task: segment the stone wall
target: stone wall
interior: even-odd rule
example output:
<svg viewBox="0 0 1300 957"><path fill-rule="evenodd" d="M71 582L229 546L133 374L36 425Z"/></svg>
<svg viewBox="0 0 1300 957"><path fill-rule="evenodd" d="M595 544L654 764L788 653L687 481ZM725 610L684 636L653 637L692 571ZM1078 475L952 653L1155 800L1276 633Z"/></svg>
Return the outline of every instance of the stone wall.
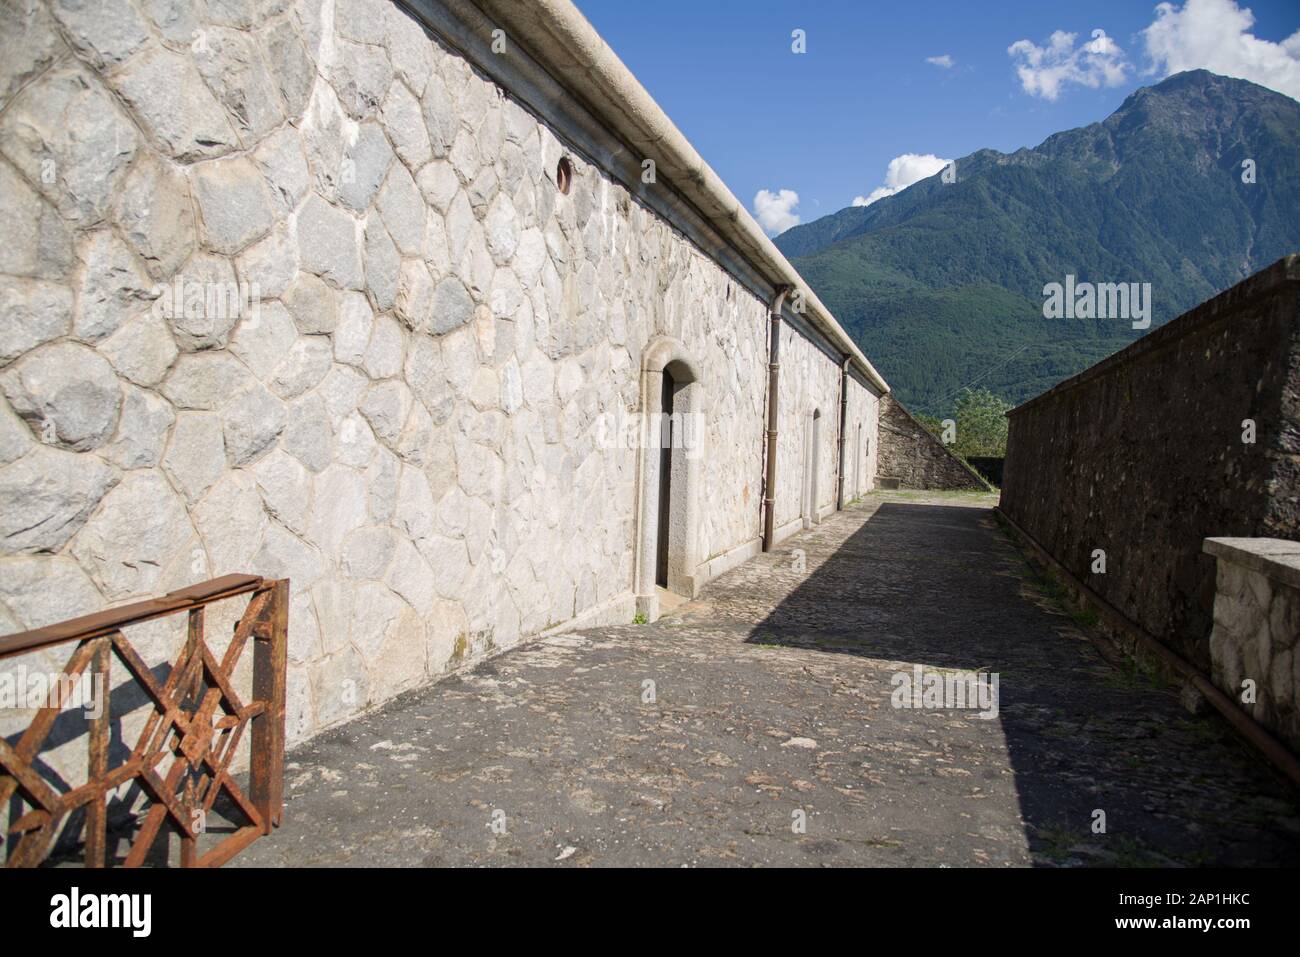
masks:
<svg viewBox="0 0 1300 957"><path fill-rule="evenodd" d="M243 5L106 0L85 6L53 1L3 5L5 53L0 79L0 634L31 628L235 571L292 579L288 733L291 744L426 681L554 627L632 620L639 454L623 426L641 416L642 351L660 336L678 340L699 372L705 414L696 549L705 578L760 537L768 304L569 140L388 0L269 0ZM834 507L840 365L792 321L784 330L780 514L798 516L799 423L822 409L817 505ZM148 663L162 667L181 635L161 623L139 635ZM875 437L875 396L853 379L854 428ZM574 165L567 195L556 184L562 156ZM211 617L215 637L239 612ZM871 452L857 484L870 487Z"/></svg>
<svg viewBox="0 0 1300 957"><path fill-rule="evenodd" d="M1209 645L1215 589L1214 561L1202 552L1202 540L1216 536L1300 539L1300 319L1300 261L1292 255L1196 308L1093 367L1011 411L1001 510L1063 565L1127 617L1206 672L1211 668ZM1093 572L1097 549L1105 553L1105 573Z"/></svg>
<svg viewBox="0 0 1300 957"><path fill-rule="evenodd" d="M877 473L880 478L897 480L898 487L906 489L937 490L988 489L987 483L952 453L890 394L881 399L879 417L880 446Z"/></svg>
<svg viewBox="0 0 1300 957"><path fill-rule="evenodd" d="M845 502L853 501L874 488L877 471L877 459L880 447L879 411L882 398L858 383L855 379L851 379L848 400L845 452Z"/></svg>
<svg viewBox="0 0 1300 957"><path fill-rule="evenodd" d="M1212 680L1249 714L1300 754L1300 619L1300 543L1281 539L1259 538L1215 538L1206 540L1203 551L1217 559L1216 590L1209 646Z"/></svg>
<svg viewBox="0 0 1300 957"><path fill-rule="evenodd" d="M822 510L835 505L837 444L841 372L838 364L807 337L788 327L782 328L778 437L776 511L777 539L804 526L804 518L811 524ZM818 467L815 476L811 471L814 461Z"/></svg>

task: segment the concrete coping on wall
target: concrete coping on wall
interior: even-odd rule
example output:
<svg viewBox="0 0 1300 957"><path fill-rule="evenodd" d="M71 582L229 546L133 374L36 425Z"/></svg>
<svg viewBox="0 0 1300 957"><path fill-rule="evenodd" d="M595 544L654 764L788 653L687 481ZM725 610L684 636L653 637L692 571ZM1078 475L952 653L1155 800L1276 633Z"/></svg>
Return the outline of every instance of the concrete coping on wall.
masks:
<svg viewBox="0 0 1300 957"><path fill-rule="evenodd" d="M1219 560L1228 562L1262 574L1273 580L1300 590L1300 542L1275 538L1218 537L1205 539L1202 550Z"/></svg>
<svg viewBox="0 0 1300 957"><path fill-rule="evenodd" d="M1235 318L1240 311L1251 303L1274 294L1287 285L1300 285L1300 254L1292 253L1149 333L1125 348L1007 412L1008 418L1108 373L1118 367L1170 346L1182 338L1217 322Z"/></svg>
<svg viewBox="0 0 1300 957"><path fill-rule="evenodd" d="M467 2L504 30L507 37L521 45L535 62L638 156L655 160L656 174L687 201L731 247L775 289L785 284L802 290L806 320L852 361L853 368L883 394L891 391L887 383L831 313L739 201L570 0L442 0L463 14ZM491 73L504 57L493 57L481 64ZM421 6L421 0L398 0L408 5ZM780 129L781 118L773 118L773 133Z"/></svg>

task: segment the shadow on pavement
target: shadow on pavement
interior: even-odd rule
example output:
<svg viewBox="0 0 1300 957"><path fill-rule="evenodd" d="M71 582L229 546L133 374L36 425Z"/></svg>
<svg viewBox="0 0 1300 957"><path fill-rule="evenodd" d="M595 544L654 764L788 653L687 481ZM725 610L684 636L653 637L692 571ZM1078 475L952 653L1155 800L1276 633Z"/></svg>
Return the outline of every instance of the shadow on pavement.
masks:
<svg viewBox="0 0 1300 957"><path fill-rule="evenodd" d="M841 544L814 531L781 547L790 556L782 574L796 574L802 550L807 569L802 581L749 632L748 642L867 657L882 662L879 694L887 698L894 690L892 675L918 664L927 669L981 670L998 674L997 720L978 720L975 711L948 711L945 723L924 725L950 736L953 748L1000 732L1014 780L1028 844L1036 864L1158 864L1289 865L1300 863L1300 811L1291 789L1216 716L1192 717L1181 709L1173 692L1109 665L1069 617L1037 592L1033 574L984 508L887 502ZM871 735L914 734L925 712L893 707L886 700ZM1105 834L1093 833L1098 810L1105 813ZM897 773L915 773L905 761Z"/></svg>

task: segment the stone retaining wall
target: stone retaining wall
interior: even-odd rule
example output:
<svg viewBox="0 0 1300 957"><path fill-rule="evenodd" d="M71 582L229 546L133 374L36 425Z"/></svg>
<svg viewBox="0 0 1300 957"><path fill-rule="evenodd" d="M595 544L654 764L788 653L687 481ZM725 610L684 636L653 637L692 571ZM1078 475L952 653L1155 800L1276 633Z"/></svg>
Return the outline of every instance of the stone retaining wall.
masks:
<svg viewBox="0 0 1300 957"><path fill-rule="evenodd" d="M880 441L878 471L879 478L896 480L899 487L906 489L937 490L988 489L987 482L959 459L889 394L881 400L879 418Z"/></svg>
<svg viewBox="0 0 1300 957"><path fill-rule="evenodd" d="M1129 347L1009 413L1009 435L1000 505L1005 514L1063 565L1124 615L1207 673L1211 667L1209 644L1215 593L1215 562L1201 551L1203 539L1214 536L1300 538L1300 259L1292 255L1139 340Z"/></svg>

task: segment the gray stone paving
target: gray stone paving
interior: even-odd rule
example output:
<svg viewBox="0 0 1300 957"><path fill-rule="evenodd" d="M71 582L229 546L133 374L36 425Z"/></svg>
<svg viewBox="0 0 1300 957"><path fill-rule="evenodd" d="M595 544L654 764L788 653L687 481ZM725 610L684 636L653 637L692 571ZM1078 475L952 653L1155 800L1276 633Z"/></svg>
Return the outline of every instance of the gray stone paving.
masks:
<svg viewBox="0 0 1300 957"><path fill-rule="evenodd" d="M993 520L991 496L875 495L711 583L700 598L653 625L596 629L537 641L397 700L290 753L285 826L237 858L236 865L688 865L1055 866L1168 864L1282 865L1300 862L1300 803L1295 792L1213 716L1191 717L1172 694L1107 663L1072 618L1042 595L1027 567ZM971 711L892 708L892 676L916 664L932 669L985 669L999 674L999 715L986 721ZM1096 808L1106 811L1107 834L1091 833ZM646 680L654 682L654 702L643 701ZM793 830L801 811L807 832Z"/></svg>

